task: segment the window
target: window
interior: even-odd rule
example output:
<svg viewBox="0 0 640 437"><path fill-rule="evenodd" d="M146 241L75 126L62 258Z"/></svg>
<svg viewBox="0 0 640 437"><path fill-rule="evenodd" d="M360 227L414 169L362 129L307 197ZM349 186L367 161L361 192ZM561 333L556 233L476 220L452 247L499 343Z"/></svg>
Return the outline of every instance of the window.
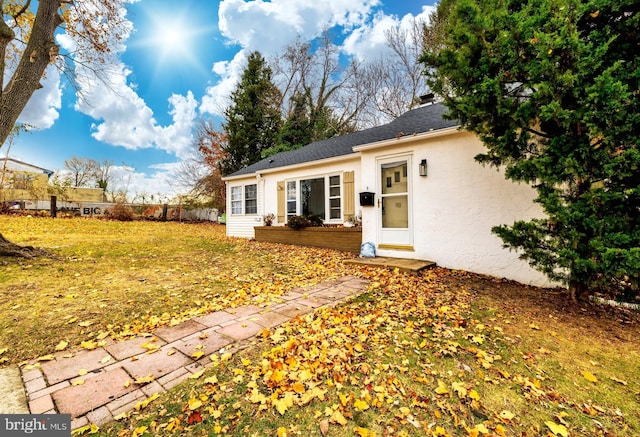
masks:
<svg viewBox="0 0 640 437"><path fill-rule="evenodd" d="M237 215L242 214L242 186L238 186L236 187L231 187L231 210L232 214Z"/></svg>
<svg viewBox="0 0 640 437"><path fill-rule="evenodd" d="M251 184L249 185L231 187L231 212L233 215L252 214L257 214L257 184Z"/></svg>
<svg viewBox="0 0 640 437"><path fill-rule="evenodd" d="M255 184L245 186L245 214L257 214L257 185Z"/></svg>
<svg viewBox="0 0 640 437"><path fill-rule="evenodd" d="M294 180L286 182L286 204L287 218L297 215L315 215L319 216L324 220L340 221L342 214L342 198L341 175L333 175L306 179Z"/></svg>
<svg viewBox="0 0 640 437"><path fill-rule="evenodd" d="M288 181L286 187L286 202L287 218L297 215L297 188L296 181Z"/></svg>
<svg viewBox="0 0 640 437"><path fill-rule="evenodd" d="M330 214L329 219L333 220L335 219L339 220L341 217L341 193L340 176L330 176L329 179L329 200Z"/></svg>

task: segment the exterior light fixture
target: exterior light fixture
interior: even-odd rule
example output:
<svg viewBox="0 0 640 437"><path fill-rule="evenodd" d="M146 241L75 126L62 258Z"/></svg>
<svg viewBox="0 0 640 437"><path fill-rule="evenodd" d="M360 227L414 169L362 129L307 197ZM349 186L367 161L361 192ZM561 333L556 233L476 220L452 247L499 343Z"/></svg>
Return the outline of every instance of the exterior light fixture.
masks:
<svg viewBox="0 0 640 437"><path fill-rule="evenodd" d="M419 175L423 177L426 177L427 175L427 161L426 159L422 159L419 165Z"/></svg>

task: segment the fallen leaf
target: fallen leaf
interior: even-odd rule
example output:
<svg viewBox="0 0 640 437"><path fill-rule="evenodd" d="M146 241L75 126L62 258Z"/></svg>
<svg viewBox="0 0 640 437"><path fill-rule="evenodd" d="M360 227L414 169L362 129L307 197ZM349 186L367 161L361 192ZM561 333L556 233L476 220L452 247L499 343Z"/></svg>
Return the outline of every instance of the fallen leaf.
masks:
<svg viewBox="0 0 640 437"><path fill-rule="evenodd" d="M68 344L69 344L68 342L63 340L58 343L55 348L56 351L61 351L67 348Z"/></svg>
<svg viewBox="0 0 640 437"><path fill-rule="evenodd" d="M38 358L37 357L37 361L51 361L55 359L56 358L52 355L50 354L48 355L42 356Z"/></svg>
<svg viewBox="0 0 640 437"><path fill-rule="evenodd" d="M556 422L546 421L545 424L551 431L554 435L558 435L564 437L568 437L569 435L567 428L563 425L554 423Z"/></svg>
<svg viewBox="0 0 640 437"><path fill-rule="evenodd" d="M329 430L329 421L326 419L322 419L319 423L320 431L323 436L325 436L328 434Z"/></svg>
<svg viewBox="0 0 640 437"><path fill-rule="evenodd" d="M195 398L191 398L188 402L188 407L191 411L196 410L202 406L202 401L199 399Z"/></svg>
<svg viewBox="0 0 640 437"><path fill-rule="evenodd" d="M515 416L515 414L508 410L504 410L500 412L499 417L504 420L511 421Z"/></svg>
<svg viewBox="0 0 640 437"><path fill-rule="evenodd" d="M200 411L192 411L187 418L186 422L190 425L196 424L202 422L203 419Z"/></svg>
<svg viewBox="0 0 640 437"><path fill-rule="evenodd" d="M153 381L156 378L152 375L148 375L140 378L137 378L135 381L136 384L145 384Z"/></svg>
<svg viewBox="0 0 640 437"><path fill-rule="evenodd" d="M591 373L587 371L583 371L581 372L584 378L588 381L594 383L598 382L598 379Z"/></svg>
<svg viewBox="0 0 640 437"><path fill-rule="evenodd" d="M347 420L339 410L335 410L331 416L331 421L333 421L345 427L348 422Z"/></svg>
<svg viewBox="0 0 640 437"><path fill-rule="evenodd" d="M369 404L367 402L360 399L359 399L354 402L354 408L359 411L363 411L369 408Z"/></svg>
<svg viewBox="0 0 640 437"><path fill-rule="evenodd" d="M618 379L619 378L614 377L610 377L611 380L615 382L625 386L629 384L626 381Z"/></svg>
<svg viewBox="0 0 640 437"><path fill-rule="evenodd" d="M200 371L193 374L189 376L189 379L197 379L201 377L205 371L207 369L204 369Z"/></svg>

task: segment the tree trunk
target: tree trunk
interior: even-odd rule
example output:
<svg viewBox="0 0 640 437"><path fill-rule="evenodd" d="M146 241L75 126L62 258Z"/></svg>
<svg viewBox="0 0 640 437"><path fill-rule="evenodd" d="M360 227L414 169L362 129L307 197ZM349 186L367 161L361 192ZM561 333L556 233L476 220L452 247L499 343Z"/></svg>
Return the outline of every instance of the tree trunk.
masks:
<svg viewBox="0 0 640 437"><path fill-rule="evenodd" d="M60 0L43 0L38 2L38 9L31 33L25 50L15 71L0 94L0 146L4 143L19 116L34 92L41 87L40 81L47 67L57 55L58 47L54 38L55 31L63 21L58 12L61 2ZM0 51L4 59L5 50L13 38L6 30L5 25L0 40ZM4 80L0 82L0 86L4 85ZM4 74L4 68L0 73Z"/></svg>
<svg viewBox="0 0 640 437"><path fill-rule="evenodd" d="M46 253L44 250L32 247L33 246L21 246L11 242L5 238L1 233L0 236L0 256L16 257L25 258L34 258L38 256L45 255Z"/></svg>
<svg viewBox="0 0 640 437"><path fill-rule="evenodd" d="M570 279L569 284L569 290L572 301L576 302L576 303L588 300L588 289L584 283L578 280L574 279Z"/></svg>

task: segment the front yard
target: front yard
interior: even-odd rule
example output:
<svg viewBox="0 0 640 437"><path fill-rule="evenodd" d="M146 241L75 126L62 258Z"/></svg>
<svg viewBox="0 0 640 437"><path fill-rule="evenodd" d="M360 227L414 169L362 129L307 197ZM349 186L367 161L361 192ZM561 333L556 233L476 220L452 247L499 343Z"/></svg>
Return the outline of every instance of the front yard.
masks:
<svg viewBox="0 0 640 437"><path fill-rule="evenodd" d="M129 338L204 313L251 303L268 307L284 292L350 274L371 280L369 291L347 304L323 309L259 335L251 347L231 355L211 355L216 364L206 372L151 400L113 424L83 431L111 436L154 435L326 435L330 436L415 435L640 435L640 327L638 314L590 306L574 307L563 293L442 269L429 270L418 278L384 270L347 266L342 262L355 255L337 251L283 246L225 238L223 226L148 222L122 223L91 220L55 220L1 216L0 231L12 241L47 248L54 256L33 260L0 259L0 365L18 364L63 349L71 351L86 340Z"/></svg>

